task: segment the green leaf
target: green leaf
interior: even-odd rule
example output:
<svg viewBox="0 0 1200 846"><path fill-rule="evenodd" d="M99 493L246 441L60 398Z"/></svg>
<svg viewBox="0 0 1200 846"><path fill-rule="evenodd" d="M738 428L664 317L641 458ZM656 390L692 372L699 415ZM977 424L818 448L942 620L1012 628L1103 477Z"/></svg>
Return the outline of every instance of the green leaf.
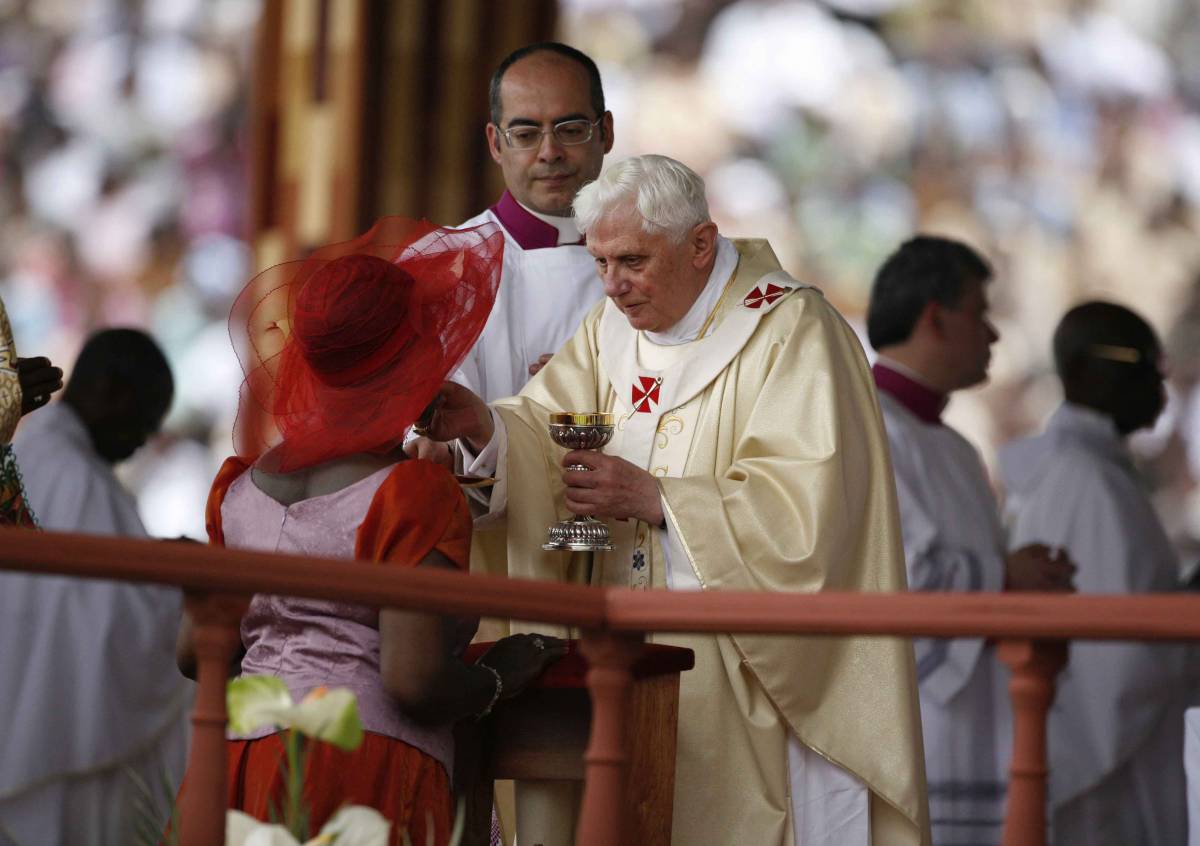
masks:
<svg viewBox="0 0 1200 846"><path fill-rule="evenodd" d="M286 684L279 678L267 675L240 676L227 683L227 708L230 726L235 733L245 735L265 726L287 726L286 720L293 703Z"/></svg>

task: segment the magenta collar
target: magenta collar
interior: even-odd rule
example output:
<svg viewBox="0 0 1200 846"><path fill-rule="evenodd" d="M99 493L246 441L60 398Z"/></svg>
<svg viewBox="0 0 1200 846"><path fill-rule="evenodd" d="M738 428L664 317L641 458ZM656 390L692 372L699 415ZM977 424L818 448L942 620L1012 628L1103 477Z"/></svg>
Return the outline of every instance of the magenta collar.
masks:
<svg viewBox="0 0 1200 846"><path fill-rule="evenodd" d="M877 388L891 396L922 421L931 425L941 425L941 414L948 401L947 397L888 366L881 361L877 361L872 368L872 374Z"/></svg>
<svg viewBox="0 0 1200 846"><path fill-rule="evenodd" d="M555 227L538 218L518 203L507 190L491 209L508 233L523 250L550 248L558 246L559 232Z"/></svg>

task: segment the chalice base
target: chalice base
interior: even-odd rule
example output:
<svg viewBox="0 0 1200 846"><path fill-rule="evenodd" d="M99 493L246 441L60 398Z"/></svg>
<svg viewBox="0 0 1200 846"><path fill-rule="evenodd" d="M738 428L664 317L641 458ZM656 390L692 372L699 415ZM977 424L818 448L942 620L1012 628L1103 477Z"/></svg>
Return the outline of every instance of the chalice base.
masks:
<svg viewBox="0 0 1200 846"><path fill-rule="evenodd" d="M604 522L588 517L578 517L572 520L562 521L548 528L548 540L542 548L548 551L605 551L612 550L608 526Z"/></svg>

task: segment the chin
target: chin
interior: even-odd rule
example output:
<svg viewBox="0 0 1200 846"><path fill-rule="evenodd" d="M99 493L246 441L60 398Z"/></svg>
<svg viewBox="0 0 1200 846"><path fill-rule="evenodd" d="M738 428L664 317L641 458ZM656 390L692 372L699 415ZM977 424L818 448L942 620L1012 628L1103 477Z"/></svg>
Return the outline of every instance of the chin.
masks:
<svg viewBox="0 0 1200 846"><path fill-rule="evenodd" d="M535 194L531 206L535 210L543 214L558 216L570 216L572 212L572 205L575 195L574 191L556 190L545 194L539 193Z"/></svg>

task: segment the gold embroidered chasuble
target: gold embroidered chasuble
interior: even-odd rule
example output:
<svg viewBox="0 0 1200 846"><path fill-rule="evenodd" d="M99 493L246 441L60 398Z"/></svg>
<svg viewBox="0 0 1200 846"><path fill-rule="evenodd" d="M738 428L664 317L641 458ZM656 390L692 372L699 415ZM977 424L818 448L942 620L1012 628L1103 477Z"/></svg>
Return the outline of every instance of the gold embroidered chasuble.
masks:
<svg viewBox="0 0 1200 846"><path fill-rule="evenodd" d="M516 577L665 588L665 559L659 529L634 521L610 521L615 549L606 553L544 552L547 525L565 517L559 462L564 451L548 439L547 415L557 410L613 412L618 430L605 450L659 475L669 527L704 590L899 591L907 587L895 495L883 426L865 359L855 335L820 293L786 276L766 241L736 241L740 264L715 310L711 333L676 348L653 347L607 300L591 311L574 337L517 397L494 404L507 429L507 451L499 456L492 508L505 518L476 533L473 567ZM871 835L874 846L924 844L929 836L913 654L906 640L882 639L723 635L655 635L652 640L693 648L697 668L682 675L673 836L674 844L793 844L786 747L789 730L811 749L858 776L871 790Z"/></svg>

